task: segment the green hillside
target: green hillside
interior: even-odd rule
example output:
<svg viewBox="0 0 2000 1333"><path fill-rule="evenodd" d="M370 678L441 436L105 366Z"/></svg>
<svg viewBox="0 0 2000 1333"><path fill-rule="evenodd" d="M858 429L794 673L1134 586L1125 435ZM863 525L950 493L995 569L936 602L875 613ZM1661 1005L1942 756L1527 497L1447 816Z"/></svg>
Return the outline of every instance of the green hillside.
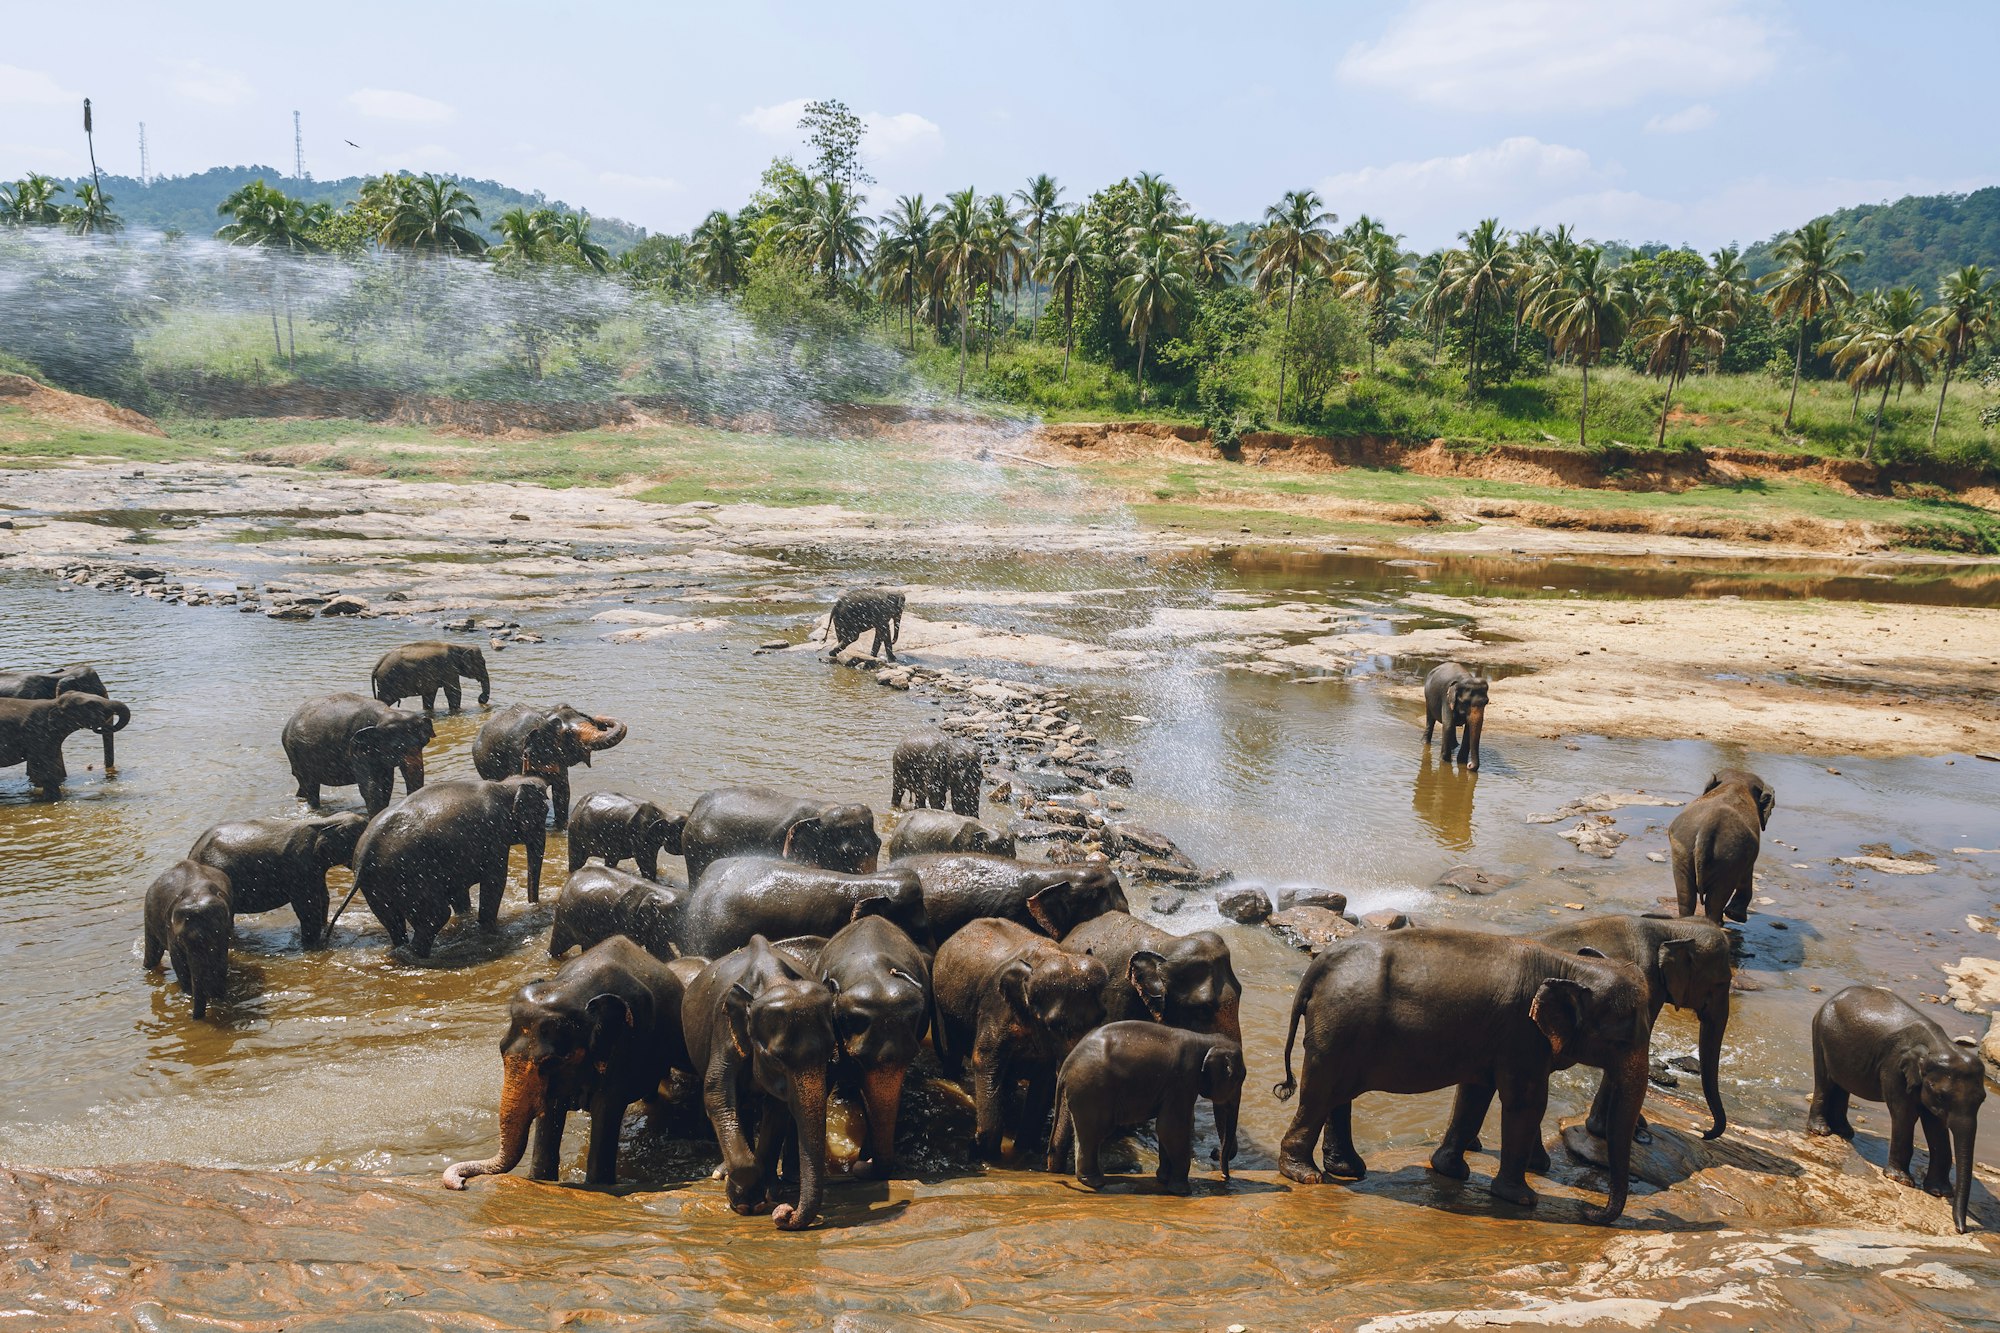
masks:
<svg viewBox="0 0 2000 1333"><path fill-rule="evenodd" d="M170 226L190 235L209 235L222 223L216 212L219 203L240 187L260 178L291 196L310 203L324 201L343 206L356 198L364 178L356 177L298 182L269 166L216 167L194 175L158 178L149 186L132 177L104 175L103 189L111 196L113 209L129 227L164 230ZM490 240L494 223L502 212L511 207L572 206L487 180L460 179L459 184L477 201ZM646 236L646 230L622 220L592 215L592 236L615 255L624 252ZM70 191L79 181L60 182Z"/></svg>
<svg viewBox="0 0 2000 1333"><path fill-rule="evenodd" d="M1843 271L1856 291L1902 284L1915 285L1928 296L1943 275L1969 263L2000 268L2000 187L1988 187L1963 195L1908 196L1892 204L1860 205L1829 214L1836 227L1846 230L1846 245L1864 250L1865 259ZM1760 276L1776 267L1771 252L1783 234L1750 248L1745 256L1752 276Z"/></svg>

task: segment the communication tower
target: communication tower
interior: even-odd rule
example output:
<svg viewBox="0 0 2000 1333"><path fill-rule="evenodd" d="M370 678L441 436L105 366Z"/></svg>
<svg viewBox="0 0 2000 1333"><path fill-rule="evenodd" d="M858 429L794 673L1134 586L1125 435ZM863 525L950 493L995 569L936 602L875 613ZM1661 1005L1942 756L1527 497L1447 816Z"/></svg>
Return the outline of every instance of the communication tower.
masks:
<svg viewBox="0 0 2000 1333"><path fill-rule="evenodd" d="M151 182L150 165L145 123L140 121L138 126L139 142L139 173L142 185L149 187Z"/></svg>
<svg viewBox="0 0 2000 1333"><path fill-rule="evenodd" d="M302 182L307 179L304 164L300 112L296 110L293 112L295 149L294 179Z"/></svg>

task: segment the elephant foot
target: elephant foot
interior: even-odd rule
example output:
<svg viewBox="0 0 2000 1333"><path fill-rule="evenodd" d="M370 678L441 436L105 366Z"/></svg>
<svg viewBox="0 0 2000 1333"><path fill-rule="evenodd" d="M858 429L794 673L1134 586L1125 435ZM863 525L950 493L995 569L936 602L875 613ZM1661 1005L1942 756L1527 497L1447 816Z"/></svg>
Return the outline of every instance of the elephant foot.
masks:
<svg viewBox="0 0 2000 1333"><path fill-rule="evenodd" d="M869 1181L888 1179L892 1172L893 1164L870 1159L862 1159L856 1161L849 1173L850 1179Z"/></svg>
<svg viewBox="0 0 2000 1333"><path fill-rule="evenodd" d="M1003 1156L1001 1139L998 1134L988 1135L976 1135L974 1144L975 1150L982 1160L990 1162L998 1162Z"/></svg>
<svg viewBox="0 0 2000 1333"><path fill-rule="evenodd" d="M1485 1151L1482 1143L1479 1137L1475 1135L1465 1143L1463 1151L1469 1153L1481 1153Z"/></svg>
<svg viewBox="0 0 2000 1333"><path fill-rule="evenodd" d="M780 1229L791 1231L804 1230L816 1219L799 1211L792 1203L778 1204L772 1211L772 1219Z"/></svg>
<svg viewBox="0 0 2000 1333"><path fill-rule="evenodd" d="M1101 1190L1105 1183L1105 1178L1100 1172L1087 1175L1080 1175L1076 1178L1084 1186L1093 1191Z"/></svg>
<svg viewBox="0 0 2000 1333"><path fill-rule="evenodd" d="M1527 1172L1540 1175L1547 1175L1551 1168L1551 1157L1544 1146L1537 1144L1529 1153L1524 1165Z"/></svg>
<svg viewBox="0 0 2000 1333"><path fill-rule="evenodd" d="M1287 1179L1299 1184L1316 1185L1325 1183L1325 1177L1309 1160L1288 1156L1281 1156L1278 1167L1280 1174Z"/></svg>
<svg viewBox="0 0 2000 1333"><path fill-rule="evenodd" d="M1430 1169L1438 1174L1457 1181L1463 1181L1469 1178L1469 1168L1461 1153L1447 1153L1442 1150L1432 1152L1430 1159Z"/></svg>
<svg viewBox="0 0 2000 1333"><path fill-rule="evenodd" d="M1633 1135L1633 1142L1643 1145L1651 1145L1654 1141L1654 1137L1646 1121L1641 1117L1637 1123Z"/></svg>
<svg viewBox="0 0 2000 1333"><path fill-rule="evenodd" d="M1846 1139L1852 1139L1855 1133L1851 1125L1844 1121L1837 1123L1822 1117L1815 1116L1809 1119L1806 1132L1811 1137L1837 1136Z"/></svg>
<svg viewBox="0 0 2000 1333"><path fill-rule="evenodd" d="M1724 914L1727 919L1739 923L1746 923L1748 918L1747 903L1741 903L1731 902L1724 907Z"/></svg>
<svg viewBox="0 0 2000 1333"><path fill-rule="evenodd" d="M1928 1174L1921 1187L1925 1193L1935 1197L1949 1197L1951 1193L1949 1180L1948 1176L1941 1177Z"/></svg>
<svg viewBox="0 0 2000 1333"><path fill-rule="evenodd" d="M1160 1188L1166 1193L1175 1196L1184 1197L1191 1194L1191 1185L1189 1181L1184 1179L1175 1178L1173 1179L1159 1179Z"/></svg>
<svg viewBox="0 0 2000 1333"><path fill-rule="evenodd" d="M1523 1207L1534 1207L1538 1202L1538 1195L1522 1181L1511 1181L1494 1178L1489 1187L1489 1193L1504 1201Z"/></svg>
<svg viewBox="0 0 2000 1333"><path fill-rule="evenodd" d="M1325 1174L1332 1177L1357 1181L1366 1178L1367 1170L1365 1164L1358 1155L1338 1156L1327 1156L1325 1163Z"/></svg>

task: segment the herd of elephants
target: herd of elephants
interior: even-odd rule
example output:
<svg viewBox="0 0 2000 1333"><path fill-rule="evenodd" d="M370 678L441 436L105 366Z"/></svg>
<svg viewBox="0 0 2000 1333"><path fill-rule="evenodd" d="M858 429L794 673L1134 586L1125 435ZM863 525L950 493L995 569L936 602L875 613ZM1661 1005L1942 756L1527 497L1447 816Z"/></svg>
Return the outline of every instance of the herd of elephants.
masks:
<svg viewBox="0 0 2000 1333"><path fill-rule="evenodd" d="M532 1177L557 1179L566 1114L588 1112L587 1182L614 1184L624 1112L692 1085L714 1130L728 1204L796 1231L819 1218L827 1175L827 1097L836 1085L857 1095L868 1123L855 1174L891 1173L905 1076L927 1038L945 1078L970 1078L977 1152L988 1161L1047 1142L1046 1167L1101 1185L1100 1146L1117 1130L1155 1123L1161 1188L1188 1192L1196 1101L1212 1103L1218 1169L1228 1177L1246 1073L1230 947L1212 930L1178 937L1135 917L1110 865L1023 862L1005 831L980 822L980 751L935 731L909 738L892 755L893 804L912 797L885 850L872 810L742 785L705 792L683 813L638 796L593 792L571 808L569 770L624 740L624 724L569 708L515 704L492 711L472 742L477 780L423 781L438 694L456 712L468 678L490 706L491 684L481 650L433 641L392 649L374 667L371 695L338 692L300 705L280 737L303 803L318 808L323 787L357 786L365 809L226 822L210 828L145 891L143 965L169 959L197 1020L224 997L234 916L292 908L307 950L330 942L328 869L343 865L393 945L425 958L453 912L497 924L514 845L526 848L526 897L537 902L548 829L566 831L569 873L555 906L549 949L561 967L508 1002L497 1155L449 1167L445 1185L515 1169L533 1141ZM1580 1065L1603 1071L1587 1128L1604 1141L1610 1193L1591 1221L1614 1222L1627 1197L1632 1142L1650 1138L1643 1114L1652 1026L1667 1003L1698 1015L1699 1067L1714 1139L1726 1130L1717 1070L1729 1016L1733 964L1724 918L1743 921L1774 792L1752 772L1720 771L1669 828L1679 916L1606 915L1527 937L1427 927L1357 933L1319 952L1297 985L1277 1097L1298 1099L1278 1156L1282 1175L1303 1184L1365 1175L1350 1116L1358 1094L1457 1091L1432 1169L1462 1181L1491 1101L1501 1102L1496 1197L1531 1206L1527 1173L1548 1171L1542 1128L1552 1072ZM1887 1103L1889 1176L1951 1200L1955 1226L1965 1231L1983 1070L1978 1057L1889 990L1853 985L1815 1015L1809 1133L1851 1136L1850 1097ZM107 771L131 713L87 666L0 675L0 768L25 764L30 785L53 797L64 782L63 740L81 730L101 734ZM1426 680L1426 745L1440 723L1446 756L1476 768L1489 683L1455 663ZM1929 1168L1920 1183L1909 1174L1917 1125L1925 1132ZM685 858L685 880L661 875L661 855Z"/></svg>

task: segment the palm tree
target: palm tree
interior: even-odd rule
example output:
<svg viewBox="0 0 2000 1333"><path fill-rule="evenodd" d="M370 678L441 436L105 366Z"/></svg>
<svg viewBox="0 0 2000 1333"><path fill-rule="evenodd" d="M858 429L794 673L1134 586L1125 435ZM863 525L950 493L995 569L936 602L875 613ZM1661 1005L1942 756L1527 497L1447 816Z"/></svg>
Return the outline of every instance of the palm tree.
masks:
<svg viewBox="0 0 2000 1333"><path fill-rule="evenodd" d="M1607 263L1604 251L1596 246L1580 249L1557 285L1545 291L1530 314L1557 350L1576 359L1582 370L1582 403L1579 418L1579 445L1587 448L1588 375L1591 364L1603 350L1615 346L1622 339L1634 305L1634 297L1626 277Z"/></svg>
<svg viewBox="0 0 2000 1333"><path fill-rule="evenodd" d="M1377 342L1385 342L1389 324L1389 307L1399 294L1416 284L1416 273L1407 265L1395 238L1377 230L1358 246L1339 276L1345 297L1361 302L1368 311L1367 338L1370 376L1375 375Z"/></svg>
<svg viewBox="0 0 2000 1333"><path fill-rule="evenodd" d="M1726 320L1725 327L1732 328L1738 323L1751 298L1754 286L1748 275L1747 264L1736 245L1720 247L1709 256L1710 282Z"/></svg>
<svg viewBox="0 0 2000 1333"><path fill-rule="evenodd" d="M1953 371L1993 328L2000 297L2000 285L1988 282L1988 271L1976 265L1968 265L1943 278L1938 291L1939 309L1931 330L1939 341L1942 368L1941 387L1930 436L1930 447L1934 452L1946 395Z"/></svg>
<svg viewBox="0 0 2000 1333"><path fill-rule="evenodd" d="M798 202L798 210L779 224L778 235L787 249L810 269L825 273L829 295L837 290L842 266L850 264L859 265L865 256L869 235L868 222L857 210L863 198L854 194L849 186L835 179L824 182L808 182L808 191Z"/></svg>
<svg viewBox="0 0 2000 1333"><path fill-rule="evenodd" d="M969 188L950 194L934 230L933 259L935 271L949 290L958 308L960 327L960 360L957 396L962 399L967 359L969 306L974 282L985 262L983 218L976 190Z"/></svg>
<svg viewBox="0 0 2000 1333"><path fill-rule="evenodd" d="M997 288L1006 285L1018 291L1022 276L1025 238L1018 215L1011 210L1004 196L996 193L985 198L981 213L987 293L987 335L984 354L986 367L990 370L990 357L995 334L994 302Z"/></svg>
<svg viewBox="0 0 2000 1333"><path fill-rule="evenodd" d="M381 239L383 245L438 254L479 255L487 248L485 239L467 225L468 220L479 219L482 214L470 195L450 178L432 174L399 178Z"/></svg>
<svg viewBox="0 0 2000 1333"><path fill-rule="evenodd" d="M112 197L102 192L98 184L78 185L75 191L76 203L60 210L59 219L72 233L78 236L113 232L122 228L123 220L111 210Z"/></svg>
<svg viewBox="0 0 2000 1333"><path fill-rule="evenodd" d="M1487 218L1478 223L1471 231L1459 233L1464 246L1458 253L1457 262L1447 274L1446 292L1471 319L1470 340L1468 351L1468 388L1477 391L1481 367L1480 339L1486 307L1497 304L1510 284L1515 260L1505 233L1494 218Z"/></svg>
<svg viewBox="0 0 2000 1333"><path fill-rule="evenodd" d="M1021 205L1025 231L1031 245L1028 273L1032 297L1030 340L1034 340L1038 328L1040 304L1040 289L1034 281L1040 271L1043 233L1050 220L1059 213L1062 190L1053 177L1041 172L1030 178L1025 187L1014 194L1013 199Z"/></svg>
<svg viewBox="0 0 2000 1333"><path fill-rule="evenodd" d="M1456 262L1457 250L1444 250L1428 253L1419 260L1415 270L1415 298L1410 312L1431 335L1433 359L1441 352L1442 336L1449 317L1447 290L1448 282L1447 275Z"/></svg>
<svg viewBox="0 0 2000 1333"><path fill-rule="evenodd" d="M1289 341L1295 297L1301 282L1324 272L1331 266L1332 240L1329 228L1337 219L1323 208L1319 194L1309 189L1287 191L1278 203L1266 209L1262 225L1251 239L1256 267L1256 289L1270 297L1282 285L1285 295L1284 341L1280 347L1280 368L1276 421L1282 422Z"/></svg>
<svg viewBox="0 0 2000 1333"><path fill-rule="evenodd" d="M1885 413L1889 389L1907 384L1922 389L1926 370L1941 356L1943 345L1916 288L1902 287L1879 293L1862 305L1851 328L1841 337L1828 341L1820 350L1834 352L1834 367L1856 391L1880 386L1881 393L1863 460L1871 458Z"/></svg>
<svg viewBox="0 0 2000 1333"><path fill-rule="evenodd" d="M311 219L303 203L258 179L239 188L218 204L217 214L233 219L217 230L216 237L232 245L301 254L315 252L321 248L310 236ZM280 333L278 318L278 281L283 269L273 269L267 292L276 355L285 356L295 369L295 329L289 356ZM292 323L288 291L284 300L287 326Z"/></svg>
<svg viewBox="0 0 2000 1333"><path fill-rule="evenodd" d="M742 282L754 243L749 231L740 219L719 208L711 212L690 234L690 252L703 283L712 289L725 291L733 289Z"/></svg>
<svg viewBox="0 0 2000 1333"><path fill-rule="evenodd" d="M1686 376L1694 353L1719 354L1726 342L1726 330L1733 318L1712 275L1682 274L1650 294L1635 330L1648 354L1648 369L1656 375L1666 375L1667 383L1660 416L1656 445L1662 447L1672 395L1677 384Z"/></svg>
<svg viewBox="0 0 2000 1333"><path fill-rule="evenodd" d="M1798 383L1801 377L1808 324L1830 312L1852 296L1851 288L1838 269L1863 257L1860 249L1839 249L1846 232L1833 230L1830 220L1823 218L1808 222L1778 244L1773 253L1780 267L1762 280L1773 318L1797 318L1800 323L1791 391L1783 426L1792 429Z"/></svg>
<svg viewBox="0 0 2000 1333"><path fill-rule="evenodd" d="M1150 336L1156 328L1171 328L1182 306L1194 300L1194 285L1178 248L1168 241L1142 238L1128 256L1128 269L1114 286L1113 294L1130 333L1139 343L1136 376L1140 406L1145 406L1144 368Z"/></svg>
<svg viewBox="0 0 2000 1333"><path fill-rule="evenodd" d="M0 225L53 225L61 221L61 209L52 201L65 190L51 178L37 172L30 172L10 189L0 186Z"/></svg>
<svg viewBox="0 0 2000 1333"><path fill-rule="evenodd" d="M1233 279L1237 253L1226 228L1212 220L1196 219L1184 229L1184 244L1188 265L1199 286L1204 290L1215 291L1227 286Z"/></svg>
<svg viewBox="0 0 2000 1333"><path fill-rule="evenodd" d="M1507 286L1513 298L1512 323L1512 352L1518 354L1521 331L1526 320L1526 311L1538 292L1537 270L1547 236L1539 227L1533 227L1515 234L1512 241L1513 263Z"/></svg>
<svg viewBox="0 0 2000 1333"><path fill-rule="evenodd" d="M572 262L589 268L598 273L606 272L609 262L609 254L605 247L593 240L590 233L591 223L588 213L563 211L553 215L550 227L550 238L554 249Z"/></svg>
<svg viewBox="0 0 2000 1333"><path fill-rule="evenodd" d="M874 258L876 277L888 299L905 307L909 318L909 347L914 351L918 296L931 278L932 229L940 210L919 195L898 197L894 211L878 221L878 241Z"/></svg>
<svg viewBox="0 0 2000 1333"><path fill-rule="evenodd" d="M548 261L554 244L551 212L542 209L528 210L517 206L507 210L497 220L496 229L501 241L489 253L494 262L508 266L536 265Z"/></svg>
<svg viewBox="0 0 2000 1333"><path fill-rule="evenodd" d="M1167 239L1175 229L1179 220L1180 200L1175 188L1157 173L1140 172L1133 178L1132 184L1137 196L1136 205L1128 226L1127 244L1143 241L1150 243Z"/></svg>
<svg viewBox="0 0 2000 1333"><path fill-rule="evenodd" d="M1064 354L1062 380L1066 384L1074 337L1074 309L1080 284L1096 254L1089 229L1082 214L1070 213L1057 216L1049 224L1036 276L1062 301L1064 324Z"/></svg>

